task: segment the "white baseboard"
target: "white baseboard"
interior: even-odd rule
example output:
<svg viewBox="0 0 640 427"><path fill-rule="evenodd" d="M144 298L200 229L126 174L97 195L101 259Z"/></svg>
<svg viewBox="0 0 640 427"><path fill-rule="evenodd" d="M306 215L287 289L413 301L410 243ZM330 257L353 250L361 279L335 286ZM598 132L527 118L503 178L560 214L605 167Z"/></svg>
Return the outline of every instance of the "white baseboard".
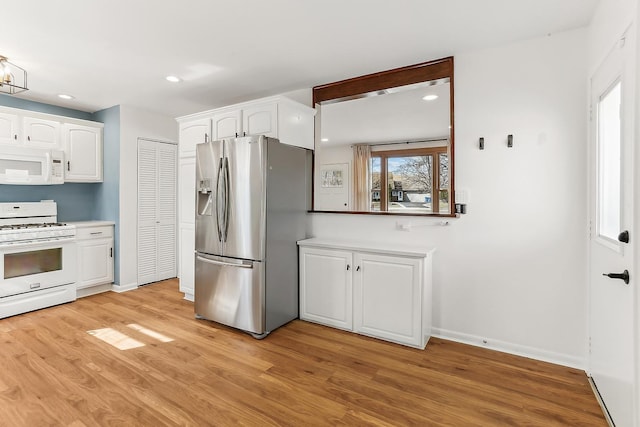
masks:
<svg viewBox="0 0 640 427"><path fill-rule="evenodd" d="M582 370L586 370L586 359L568 355L516 344L468 334L451 331L439 328L432 328L432 336L448 340L485 348L538 360Z"/></svg>
<svg viewBox="0 0 640 427"><path fill-rule="evenodd" d="M112 290L112 283L107 283L105 284L79 289L77 289L76 294L77 298L80 298L105 292Z"/></svg>
<svg viewBox="0 0 640 427"><path fill-rule="evenodd" d="M136 282L124 285L113 285L111 290L114 292L120 293L130 291L138 288L138 286L137 282Z"/></svg>
<svg viewBox="0 0 640 427"><path fill-rule="evenodd" d="M194 302L194 295L192 294L184 293L184 299L191 302Z"/></svg>

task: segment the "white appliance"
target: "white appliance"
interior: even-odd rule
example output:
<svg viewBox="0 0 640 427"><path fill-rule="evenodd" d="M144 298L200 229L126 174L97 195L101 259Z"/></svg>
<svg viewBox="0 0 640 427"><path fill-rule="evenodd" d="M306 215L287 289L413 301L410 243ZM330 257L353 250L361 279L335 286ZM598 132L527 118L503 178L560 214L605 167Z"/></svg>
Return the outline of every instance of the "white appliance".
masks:
<svg viewBox="0 0 640 427"><path fill-rule="evenodd" d="M71 301L76 299L76 281L77 259L75 237L75 226L57 222L57 204L51 201L19 203L0 203L0 318L6 317Z"/></svg>
<svg viewBox="0 0 640 427"><path fill-rule="evenodd" d="M64 184L64 155L63 151L57 150L12 146L0 146L0 184L37 185Z"/></svg>

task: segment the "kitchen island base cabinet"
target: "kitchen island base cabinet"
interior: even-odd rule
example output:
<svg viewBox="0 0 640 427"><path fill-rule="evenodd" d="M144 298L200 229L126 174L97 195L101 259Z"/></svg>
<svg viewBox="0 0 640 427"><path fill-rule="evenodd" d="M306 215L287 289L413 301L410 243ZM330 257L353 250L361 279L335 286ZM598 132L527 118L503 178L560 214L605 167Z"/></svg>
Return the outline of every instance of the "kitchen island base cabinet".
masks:
<svg viewBox="0 0 640 427"><path fill-rule="evenodd" d="M300 319L306 320L417 348L424 348L431 334L431 274L433 248L391 248L373 244L358 244L323 240L314 238L299 241L300 251Z"/></svg>

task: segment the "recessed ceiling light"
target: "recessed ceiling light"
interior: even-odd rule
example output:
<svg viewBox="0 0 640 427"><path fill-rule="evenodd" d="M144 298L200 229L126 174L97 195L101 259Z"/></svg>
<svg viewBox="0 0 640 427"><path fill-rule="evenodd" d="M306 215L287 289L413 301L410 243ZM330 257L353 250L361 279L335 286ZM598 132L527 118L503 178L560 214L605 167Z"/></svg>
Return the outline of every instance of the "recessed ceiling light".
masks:
<svg viewBox="0 0 640 427"><path fill-rule="evenodd" d="M171 76L167 76L166 79L167 81L175 83L180 82L181 80L180 78L176 76L170 75Z"/></svg>
<svg viewBox="0 0 640 427"><path fill-rule="evenodd" d="M58 94L58 97L62 99L69 100L74 99L74 97L70 95L66 94Z"/></svg>
<svg viewBox="0 0 640 427"><path fill-rule="evenodd" d="M327 142L330 140L327 138L321 138L321 142Z"/></svg>
<svg viewBox="0 0 640 427"><path fill-rule="evenodd" d="M423 97L422 99L426 101L432 101L438 98L438 95L432 94L431 94Z"/></svg>

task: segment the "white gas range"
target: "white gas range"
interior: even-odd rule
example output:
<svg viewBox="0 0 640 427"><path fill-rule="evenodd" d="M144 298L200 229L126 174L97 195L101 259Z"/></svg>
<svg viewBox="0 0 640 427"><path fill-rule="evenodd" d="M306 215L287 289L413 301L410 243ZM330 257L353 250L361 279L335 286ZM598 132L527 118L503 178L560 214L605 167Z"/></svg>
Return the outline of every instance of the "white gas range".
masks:
<svg viewBox="0 0 640 427"><path fill-rule="evenodd" d="M75 286L77 263L75 237L76 231L73 225L57 223L57 204L51 200L42 202L0 203L0 318L6 317L50 306L72 301L76 299L76 290Z"/></svg>

